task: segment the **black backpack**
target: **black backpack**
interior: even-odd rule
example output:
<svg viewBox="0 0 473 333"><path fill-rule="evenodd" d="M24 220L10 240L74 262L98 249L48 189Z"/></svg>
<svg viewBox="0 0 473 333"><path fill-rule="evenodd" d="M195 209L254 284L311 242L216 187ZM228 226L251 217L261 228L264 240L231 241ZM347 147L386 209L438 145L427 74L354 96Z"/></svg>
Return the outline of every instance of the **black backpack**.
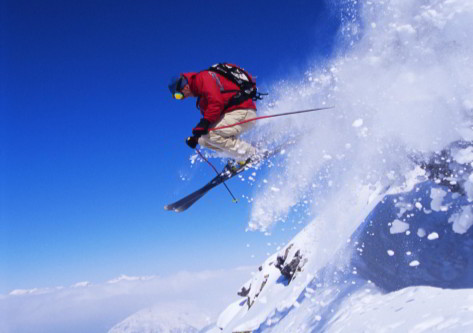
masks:
<svg viewBox="0 0 473 333"><path fill-rule="evenodd" d="M224 110L235 105L237 105L249 99L255 100L261 100L263 95L268 95L257 92L256 84L245 70L235 65L224 63L219 63L210 67L208 71L212 73L218 73L238 86L240 90L224 90L222 85L216 76L214 76L221 90L221 93L236 93L225 106Z"/></svg>

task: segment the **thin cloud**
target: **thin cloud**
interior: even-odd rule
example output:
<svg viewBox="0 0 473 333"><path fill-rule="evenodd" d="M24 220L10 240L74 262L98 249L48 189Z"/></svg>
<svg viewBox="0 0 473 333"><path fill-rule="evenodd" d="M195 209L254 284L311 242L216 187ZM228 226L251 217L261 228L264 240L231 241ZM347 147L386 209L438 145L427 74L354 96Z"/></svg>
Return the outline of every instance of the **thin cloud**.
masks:
<svg viewBox="0 0 473 333"><path fill-rule="evenodd" d="M123 275L100 284L94 284L87 281L80 282L68 287L21 289L13 290L7 295L0 296L0 332L80 332L105 332L118 323L135 313L151 307L155 308L170 309L177 314L181 311L194 311L198 308L206 322L215 320L220 310L236 298L236 293L243 282L250 278L251 269L247 267L228 270L193 272L184 271L170 276L151 276L135 277Z"/></svg>

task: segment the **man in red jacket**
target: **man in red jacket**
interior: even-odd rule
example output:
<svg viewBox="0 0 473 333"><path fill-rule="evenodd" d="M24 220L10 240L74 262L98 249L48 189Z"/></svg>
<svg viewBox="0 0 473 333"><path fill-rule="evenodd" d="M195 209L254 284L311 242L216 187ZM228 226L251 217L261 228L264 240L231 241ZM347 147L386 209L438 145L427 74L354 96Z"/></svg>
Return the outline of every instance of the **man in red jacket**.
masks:
<svg viewBox="0 0 473 333"><path fill-rule="evenodd" d="M202 118L192 131L193 135L186 140L187 145L193 149L199 144L203 146L218 152L223 152L238 160L244 160L257 153L257 149L249 143L238 138L238 136L252 127L253 121L214 131L208 129L232 125L256 117L256 106L250 97L236 99L240 91L240 87L231 80L215 71L205 70L197 73L191 72L182 74L171 82L169 88L175 99L184 99L188 97L197 97L197 107L202 114Z"/></svg>

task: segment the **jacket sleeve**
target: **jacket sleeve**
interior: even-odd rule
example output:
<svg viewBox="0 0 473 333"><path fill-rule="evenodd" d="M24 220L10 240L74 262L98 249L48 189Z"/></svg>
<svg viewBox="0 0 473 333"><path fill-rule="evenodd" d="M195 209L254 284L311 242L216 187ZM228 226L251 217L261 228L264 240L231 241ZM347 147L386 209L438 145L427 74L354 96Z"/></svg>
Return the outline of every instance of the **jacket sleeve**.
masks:
<svg viewBox="0 0 473 333"><path fill-rule="evenodd" d="M200 92L202 98L206 99L207 103L204 110L201 110L205 119L212 123L216 122L221 115L224 108L225 104L224 98L217 83L213 77L207 71L203 71L196 76L196 84L197 88Z"/></svg>

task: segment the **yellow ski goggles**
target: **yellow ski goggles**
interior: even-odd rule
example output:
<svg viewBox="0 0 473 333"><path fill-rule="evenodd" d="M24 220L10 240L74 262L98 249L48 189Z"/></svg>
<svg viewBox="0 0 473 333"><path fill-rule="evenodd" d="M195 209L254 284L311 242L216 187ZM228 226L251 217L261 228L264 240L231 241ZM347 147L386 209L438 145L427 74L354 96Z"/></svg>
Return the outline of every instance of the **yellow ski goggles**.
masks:
<svg viewBox="0 0 473 333"><path fill-rule="evenodd" d="M177 100L180 100L184 98L184 94L182 92L178 91L177 91L173 93L173 98Z"/></svg>
<svg viewBox="0 0 473 333"><path fill-rule="evenodd" d="M181 100L184 98L184 93L183 95L182 90L188 83L187 79L183 76L179 76L172 79L171 82L168 87L174 99Z"/></svg>

